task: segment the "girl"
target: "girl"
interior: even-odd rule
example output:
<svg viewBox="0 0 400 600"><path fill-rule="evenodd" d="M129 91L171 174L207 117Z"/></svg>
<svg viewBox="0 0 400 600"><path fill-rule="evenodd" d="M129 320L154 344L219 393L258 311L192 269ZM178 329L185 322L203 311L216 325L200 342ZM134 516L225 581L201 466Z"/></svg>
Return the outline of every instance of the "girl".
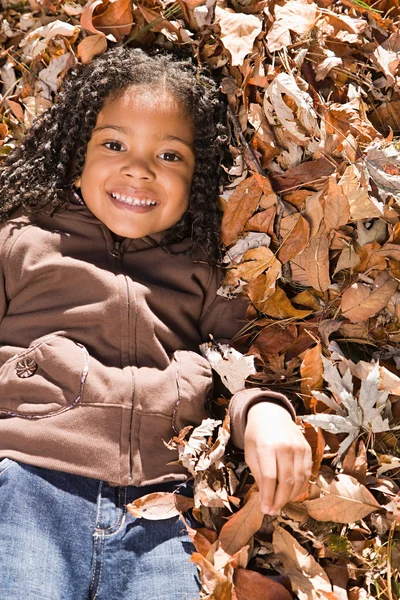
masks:
<svg viewBox="0 0 400 600"><path fill-rule="evenodd" d="M215 294L219 284L219 221L216 204L220 181L219 162L225 138L221 106L212 81L186 62L160 55L150 56L139 50L118 48L72 73L56 104L36 121L20 145L6 161L1 173L0 290L0 587L2 600L111 600L189 600L198 597L199 585L195 567L189 561L192 546L177 519L154 522L126 515L125 504L155 490L188 493L185 470L174 463L175 455L162 443L187 424L198 425L206 415L204 405L212 386L212 370L197 348L212 335L217 339L230 339L243 325L245 307L242 300L227 301ZM310 449L293 421L293 410L284 395L252 388L235 394L230 404L233 440L242 449L261 491L262 510L271 515L301 492L310 474Z"/></svg>

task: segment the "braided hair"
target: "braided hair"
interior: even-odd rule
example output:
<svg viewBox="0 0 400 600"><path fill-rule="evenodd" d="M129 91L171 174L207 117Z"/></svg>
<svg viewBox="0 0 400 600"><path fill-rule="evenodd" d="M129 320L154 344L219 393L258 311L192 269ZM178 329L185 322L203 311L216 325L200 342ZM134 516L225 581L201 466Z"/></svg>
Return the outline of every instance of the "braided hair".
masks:
<svg viewBox="0 0 400 600"><path fill-rule="evenodd" d="M78 65L69 73L54 105L36 119L18 147L9 154L2 166L0 173L0 221L7 221L19 207L33 217L40 217L65 207L70 201L74 183L80 176L84 165L87 146L99 112L110 94L121 93L128 87L138 85L155 86L160 85L176 99L193 117L195 132L194 148L196 161L191 187L189 207L179 222L168 232L163 241L165 246L191 237L194 247L202 247L210 264L216 264L220 258L220 218L216 202L224 171L219 166L226 140L225 117L225 106L219 98L213 79L197 69L189 59L179 59L173 55L122 47L117 47L105 53L86 66Z"/></svg>

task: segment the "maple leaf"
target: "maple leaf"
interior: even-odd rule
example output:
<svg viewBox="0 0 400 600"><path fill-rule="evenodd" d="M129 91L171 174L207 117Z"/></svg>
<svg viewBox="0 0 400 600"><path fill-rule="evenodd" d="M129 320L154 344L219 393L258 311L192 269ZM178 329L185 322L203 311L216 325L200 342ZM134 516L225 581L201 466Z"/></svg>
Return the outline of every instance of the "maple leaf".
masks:
<svg viewBox="0 0 400 600"><path fill-rule="evenodd" d="M210 363L212 367L220 376L224 384L231 393L235 393L245 388L245 382L248 376L256 372L254 364L254 356L245 356L228 345L224 344L218 344L213 346L208 343L200 344L200 350L203 355Z"/></svg>
<svg viewBox="0 0 400 600"><path fill-rule="evenodd" d="M368 374L366 379L362 381L358 397L353 395L353 383L350 369L346 368L345 372L342 377L337 368L327 359L323 357L324 369L323 376L334 398L329 397L324 393L312 391L313 396L324 403L337 414L326 414L308 415L301 418L306 422L335 434L348 433L347 437L339 444L339 455L343 455L362 431L370 433L378 433L396 429L400 429L400 426L391 428L389 422L391 417L390 402L387 401L390 392L379 390L380 378L380 371L378 361Z"/></svg>

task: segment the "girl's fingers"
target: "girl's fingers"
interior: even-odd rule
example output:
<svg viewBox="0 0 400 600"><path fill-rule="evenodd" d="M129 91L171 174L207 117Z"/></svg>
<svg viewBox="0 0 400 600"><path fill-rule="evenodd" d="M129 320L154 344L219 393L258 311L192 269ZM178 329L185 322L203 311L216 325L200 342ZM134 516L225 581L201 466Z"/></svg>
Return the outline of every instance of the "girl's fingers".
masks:
<svg viewBox="0 0 400 600"><path fill-rule="evenodd" d="M274 503L277 485L277 462L275 453L271 453L268 458L268 462L265 466L261 465L260 474L260 480L258 483L261 494L261 507L264 513L269 513Z"/></svg>
<svg viewBox="0 0 400 600"><path fill-rule="evenodd" d="M293 471L294 479L294 484L290 500L293 501L302 493L309 478L309 474L306 465L307 461L306 460L305 451L298 450L294 455L294 467Z"/></svg>
<svg viewBox="0 0 400 600"><path fill-rule="evenodd" d="M273 504L272 507L272 512L275 513L289 501L292 495L294 484L293 457L292 448L285 448L280 451L277 474L277 486Z"/></svg>

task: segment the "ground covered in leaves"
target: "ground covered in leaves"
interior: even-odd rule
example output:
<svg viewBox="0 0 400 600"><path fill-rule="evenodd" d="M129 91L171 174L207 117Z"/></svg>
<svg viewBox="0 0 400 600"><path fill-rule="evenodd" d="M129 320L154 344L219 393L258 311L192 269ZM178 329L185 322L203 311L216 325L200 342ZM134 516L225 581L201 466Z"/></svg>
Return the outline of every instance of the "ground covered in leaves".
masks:
<svg viewBox="0 0 400 600"><path fill-rule="evenodd" d="M221 198L226 275L220 294L246 293L250 299L249 320L235 346L238 351L255 357L246 362L247 385L263 385L284 392L292 399L314 454L313 481L304 500L287 506L273 519L260 514L257 490L240 453L229 447L229 423L209 420L169 442L179 448L181 459L193 474L195 484L194 513L205 527L190 532L197 550L193 557L201 572L203 598L222 600L284 599L269 576L280 577L300 600L394 599L400 596L400 452L399 448L400 334L400 140L400 59L400 0L261 0L94 0L73 2L68 0L3 0L0 21L0 70L1 74L0 153L6 156L36 116L50 106L66 72L78 61L85 63L115 44L186 46L199 64L212 69L229 104L231 162L227 168L230 182ZM130 507L139 517L156 518L186 510L191 506L175 496L156 496Z"/></svg>

